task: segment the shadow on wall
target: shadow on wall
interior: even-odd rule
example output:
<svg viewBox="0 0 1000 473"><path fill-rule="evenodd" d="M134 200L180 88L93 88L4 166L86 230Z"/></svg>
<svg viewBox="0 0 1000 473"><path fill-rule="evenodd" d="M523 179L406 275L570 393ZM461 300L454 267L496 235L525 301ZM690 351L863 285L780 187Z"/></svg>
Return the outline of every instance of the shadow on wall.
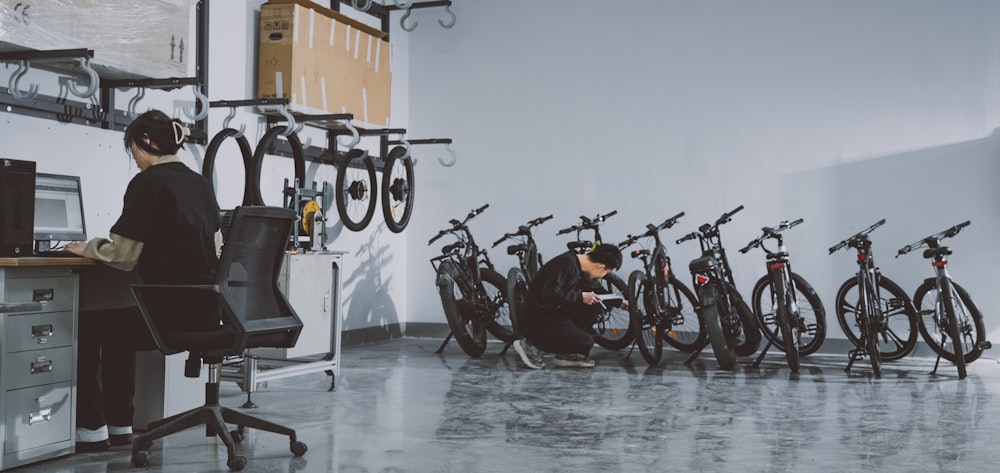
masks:
<svg viewBox="0 0 1000 473"><path fill-rule="evenodd" d="M384 278L382 273L393 260L388 246L378 246L379 236L386 227L381 223L370 235L367 243L363 244L354 254L357 265L354 271L344 281L344 287L353 286L353 290L346 299L347 310L344 325L345 330L355 332L347 334L344 343L348 345L402 337L399 315L390 293L391 277Z"/></svg>

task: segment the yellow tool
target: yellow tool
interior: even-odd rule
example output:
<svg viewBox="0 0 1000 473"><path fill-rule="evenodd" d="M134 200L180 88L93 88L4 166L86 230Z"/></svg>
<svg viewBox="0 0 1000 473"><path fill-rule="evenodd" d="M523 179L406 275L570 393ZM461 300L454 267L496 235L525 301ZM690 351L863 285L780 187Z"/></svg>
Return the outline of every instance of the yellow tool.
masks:
<svg viewBox="0 0 1000 473"><path fill-rule="evenodd" d="M305 235L311 235L312 224L315 214L321 211L319 204L315 201L308 201L302 208L303 215L302 218L302 230Z"/></svg>

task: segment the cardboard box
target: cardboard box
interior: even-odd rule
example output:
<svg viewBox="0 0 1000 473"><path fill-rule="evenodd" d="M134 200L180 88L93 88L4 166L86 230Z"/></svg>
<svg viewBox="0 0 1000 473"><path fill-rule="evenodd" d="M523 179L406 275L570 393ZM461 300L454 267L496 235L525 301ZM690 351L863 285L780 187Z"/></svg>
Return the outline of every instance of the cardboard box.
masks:
<svg viewBox="0 0 1000 473"><path fill-rule="evenodd" d="M197 52L195 42L196 0L0 0L0 50L94 49L93 65L104 78L149 78L194 77Z"/></svg>
<svg viewBox="0 0 1000 473"><path fill-rule="evenodd" d="M257 89L259 98L288 98L293 111L309 114L352 113L356 120L380 127L387 127L389 123L391 96L391 71L389 67L389 43L382 40L384 33L332 10L324 8L307 0L273 0L261 6L259 30L258 74Z"/></svg>

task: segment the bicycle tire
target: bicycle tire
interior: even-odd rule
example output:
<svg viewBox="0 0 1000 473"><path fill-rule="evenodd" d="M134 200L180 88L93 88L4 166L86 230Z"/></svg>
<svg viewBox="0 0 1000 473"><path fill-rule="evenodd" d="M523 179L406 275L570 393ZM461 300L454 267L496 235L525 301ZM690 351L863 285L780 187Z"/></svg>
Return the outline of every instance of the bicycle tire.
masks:
<svg viewBox="0 0 1000 473"><path fill-rule="evenodd" d="M671 276L667 281L667 287L663 290L676 296L676 307L671 307L665 300L663 305L670 313L670 330L659 330L658 333L665 342L682 352L691 353L704 345L707 336L704 331L696 311L698 304L696 296L688 287L679 280Z"/></svg>
<svg viewBox="0 0 1000 473"><path fill-rule="evenodd" d="M233 137L237 144L242 158L244 169L244 185L242 201L242 206L252 205L250 194L251 181L253 177L253 170L254 152L251 148L247 139L244 135L234 136L240 133L238 130L231 128L225 128L214 135L206 148L202 169L202 174L213 188L214 172L216 158L219 150L223 142L229 137Z"/></svg>
<svg viewBox="0 0 1000 473"><path fill-rule="evenodd" d="M731 299L734 303L734 307L739 325L733 328L735 336L735 351L738 356L749 356L755 353L759 349L762 338L761 331L749 306L732 285L727 285L730 292Z"/></svg>
<svg viewBox="0 0 1000 473"><path fill-rule="evenodd" d="M865 350L872 366L874 376L878 379L881 375L881 361L882 357L879 347L877 331L870 327L870 317L865 313L859 320L865 339Z"/></svg>
<svg viewBox="0 0 1000 473"><path fill-rule="evenodd" d="M883 276L877 279L880 297L879 306L886 314L887 324L879 331L883 342L878 345L882 361L896 361L911 353L916 346L918 327L917 318L911 302L905 292L895 282ZM849 341L856 346L860 346L860 333L855 330L859 322L856 313L857 306L848 302L858 300L856 292L858 283L855 277L844 282L838 291L835 300L836 315L839 323Z"/></svg>
<svg viewBox="0 0 1000 473"><path fill-rule="evenodd" d="M952 338L953 352L955 354L954 361L958 374L959 379L963 379L967 376L964 354L957 316L953 302L953 294L950 289L944 295L944 304L948 322L949 333ZM957 354L962 353L962 355Z"/></svg>
<svg viewBox="0 0 1000 473"><path fill-rule="evenodd" d="M348 152L346 161L342 165L338 166L336 180L336 205L341 221L345 228L356 232L365 229L373 218L377 201L376 179L375 166L365 150L353 149ZM359 159L363 167L363 171L353 168L350 163Z"/></svg>
<svg viewBox="0 0 1000 473"><path fill-rule="evenodd" d="M954 349L949 350L942 346L943 332L935 317L936 297L937 288L934 279L926 279L915 292L913 302L918 309L920 334L924 340L936 354L951 362L955 361ZM969 294L963 287L952 281L951 285L964 309L959 311L957 319L960 325L959 332L962 336L964 359L966 363L970 363L978 359L983 353L982 347L985 341L985 330L982 313Z"/></svg>
<svg viewBox="0 0 1000 473"><path fill-rule="evenodd" d="M388 229L394 233L400 233L406 228L413 212L414 188L414 172L413 159L408 156L404 158L407 149L402 146L396 146L388 153L384 161L381 192L382 198L382 213ZM401 205L403 210L398 210Z"/></svg>
<svg viewBox="0 0 1000 473"><path fill-rule="evenodd" d="M506 296L508 304L512 331L515 339L524 338L520 328L520 319L524 313L527 296L527 291L528 287L526 278L520 268L514 267L509 270L506 279Z"/></svg>
<svg viewBox="0 0 1000 473"><path fill-rule="evenodd" d="M254 150L252 162L252 175L249 190L249 194L252 201L251 205L261 206L266 205L263 199L260 188L260 180L262 176L262 168L264 156L275 140L287 129L287 125L280 125L271 128L264 134ZM303 147L296 133L291 133L286 137L292 150L294 170L294 179L298 180L300 187L305 185L305 163Z"/></svg>
<svg viewBox="0 0 1000 473"><path fill-rule="evenodd" d="M798 309L798 316L796 322L793 326L799 336L799 353L800 357L812 354L819 350L824 341L827 330L826 326L825 309L814 288L803 278L799 274L792 272L792 276L796 297L796 305ZM775 324L774 303L769 276L765 275L758 280L753 288L751 300L753 312L763 334L779 349L784 351L784 343L780 333L776 336L774 332Z"/></svg>
<svg viewBox="0 0 1000 473"><path fill-rule="evenodd" d="M634 340L631 328L631 318L628 310L620 307L611 307L599 316L594 328L597 333L594 337L595 342L604 348L614 350L620 350L629 346ZM627 283L614 273L610 273L601 279L599 292L606 294L613 294L625 298L628 290Z"/></svg>
<svg viewBox="0 0 1000 473"><path fill-rule="evenodd" d="M779 346L785 352L787 363L792 372L798 372L800 363L797 336L793 333L791 320L794 313L792 306L791 297L786 288L791 288L786 284L791 284L782 273L781 279L782 283L775 286L777 291L776 298L778 301L777 307L776 320L783 343Z"/></svg>
<svg viewBox="0 0 1000 473"><path fill-rule="evenodd" d="M506 295L507 282L505 277L494 270L489 268L480 268L480 271L484 289L486 290L490 313L483 316L486 321L486 329L496 338L507 343L512 342L514 338Z"/></svg>
<svg viewBox="0 0 1000 473"><path fill-rule="evenodd" d="M446 319L451 330L452 335L463 351L472 358L479 358L486 349L486 330L484 325L477 322L467 301L470 300L471 295L463 294L453 278L457 273L457 268L449 261L444 261L438 266L437 277L437 283Z"/></svg>
<svg viewBox="0 0 1000 473"><path fill-rule="evenodd" d="M729 370L734 369L736 358L735 347L730 344L721 320L722 313L720 306L723 302L718 289L715 285L709 284L698 289L700 305L699 315L706 332L709 343L719 365L720 369Z"/></svg>
<svg viewBox="0 0 1000 473"><path fill-rule="evenodd" d="M633 336L642 357L651 367L658 364L662 357L663 339L658 333L659 324L655 298L655 289L642 271L636 270L630 274L628 285L627 297L629 302L630 324L633 330Z"/></svg>

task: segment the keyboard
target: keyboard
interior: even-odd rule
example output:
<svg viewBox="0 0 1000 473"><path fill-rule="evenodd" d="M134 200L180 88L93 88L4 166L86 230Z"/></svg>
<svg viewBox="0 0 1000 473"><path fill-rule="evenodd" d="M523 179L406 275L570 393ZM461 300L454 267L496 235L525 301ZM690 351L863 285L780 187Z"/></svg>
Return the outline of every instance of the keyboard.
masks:
<svg viewBox="0 0 1000 473"><path fill-rule="evenodd" d="M70 258L78 258L79 256L68 251L64 250L46 250L35 252L33 256L39 257Z"/></svg>

